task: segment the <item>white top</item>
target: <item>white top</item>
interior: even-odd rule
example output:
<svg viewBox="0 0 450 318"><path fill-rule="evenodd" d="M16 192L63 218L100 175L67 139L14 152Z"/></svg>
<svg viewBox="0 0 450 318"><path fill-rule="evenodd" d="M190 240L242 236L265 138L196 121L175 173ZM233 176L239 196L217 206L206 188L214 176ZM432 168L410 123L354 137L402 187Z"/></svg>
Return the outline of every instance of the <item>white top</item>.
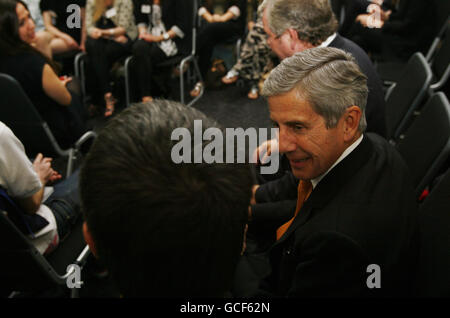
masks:
<svg viewBox="0 0 450 318"><path fill-rule="evenodd" d="M0 186L13 198L28 198L41 189L42 185L38 176L34 170L31 162L27 157L22 143L4 123L0 122ZM42 254L49 248L53 248L58 242L57 228L55 219L51 210L46 205L42 204L36 213L46 219L49 223L48 225L35 234L35 238L31 240L37 250Z"/></svg>
<svg viewBox="0 0 450 318"><path fill-rule="evenodd" d="M311 181L313 188L314 189L321 180L340 162L352 152L361 142L363 138L363 134L353 143L347 148L346 149L337 160L325 173L320 176L316 177L318 178L311 179Z"/></svg>

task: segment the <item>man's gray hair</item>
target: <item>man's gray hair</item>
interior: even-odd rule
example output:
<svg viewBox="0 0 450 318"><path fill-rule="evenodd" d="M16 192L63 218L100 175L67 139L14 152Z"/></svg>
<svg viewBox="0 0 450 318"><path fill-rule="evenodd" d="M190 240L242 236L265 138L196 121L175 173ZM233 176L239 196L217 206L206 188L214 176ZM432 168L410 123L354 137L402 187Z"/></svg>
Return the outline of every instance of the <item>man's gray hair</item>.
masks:
<svg viewBox="0 0 450 318"><path fill-rule="evenodd" d="M308 42L314 46L318 46L330 36L338 30L338 23L329 3L329 0L266 0L266 5L268 26L273 33L277 36L281 36L287 29L294 29L298 34L300 40Z"/></svg>
<svg viewBox="0 0 450 318"><path fill-rule="evenodd" d="M365 109L368 95L367 78L361 71L352 55L336 48L326 47L328 48L314 48L303 51L283 60L270 74L264 84L262 95L266 97L277 96L295 89L298 98L308 101L316 113L322 116L325 120L327 128L334 128L348 107L355 105L361 109L362 115L358 129L362 133L366 128Z"/></svg>

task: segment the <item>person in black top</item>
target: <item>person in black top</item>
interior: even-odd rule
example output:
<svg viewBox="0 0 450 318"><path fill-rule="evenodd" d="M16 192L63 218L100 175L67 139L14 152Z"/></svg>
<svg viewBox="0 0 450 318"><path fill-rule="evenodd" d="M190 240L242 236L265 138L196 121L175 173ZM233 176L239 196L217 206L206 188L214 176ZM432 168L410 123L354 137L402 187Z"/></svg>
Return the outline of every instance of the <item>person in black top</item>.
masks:
<svg viewBox="0 0 450 318"><path fill-rule="evenodd" d="M61 147L65 148L73 144L85 131L83 120L84 115L83 108L78 95L68 90L66 86L71 78L60 80L51 66L52 62L30 45L35 37L33 21L26 6L23 2L15 0L0 0L0 72L8 74L17 80L51 130Z"/></svg>
<svg viewBox="0 0 450 318"><path fill-rule="evenodd" d="M155 65L178 54L185 55L189 52L192 40L191 38L192 20L187 12L192 12L192 1L180 0L133 0L135 22L138 27L139 33L138 39L133 46L133 55L135 59L134 67L134 71L137 75L137 84L139 99L145 102L152 100L152 75L154 72Z"/></svg>
<svg viewBox="0 0 450 318"><path fill-rule="evenodd" d="M116 100L113 96L110 75L110 69L113 63L126 56L131 52L132 43L137 36L137 28L134 21L132 0L86 0L86 29L87 35L86 46L86 50L93 69L93 77L98 85L97 89L93 94L95 98L104 99L105 107L105 117L113 115Z"/></svg>
<svg viewBox="0 0 450 318"><path fill-rule="evenodd" d="M84 20L84 9L86 1L84 0L41 0L40 7L43 17L46 30L52 34L53 38L50 43L53 54L63 53L68 51L81 49L84 50L85 34L82 20ZM77 26L73 17L74 14L79 14L79 25ZM71 22L75 24L73 27L67 22ZM75 6L81 9L78 13L76 10L78 10Z"/></svg>
<svg viewBox="0 0 450 318"><path fill-rule="evenodd" d="M433 18L434 8L434 2L417 0L402 0L398 1L390 1L391 5L384 4L383 8L374 3L367 7L368 13L359 14L356 18L355 22L348 32L348 37L368 52L379 54L378 59L385 60L398 60L402 61L406 60L413 54L418 51L425 52L431 43L432 37L435 27Z"/></svg>
<svg viewBox="0 0 450 318"><path fill-rule="evenodd" d="M199 58L199 66L203 79L211 65L211 59L213 51L215 45L237 36L241 36L245 29L247 14L247 4L245 0L226 0L222 15L214 13L213 9L218 4L213 1L203 1L204 6L199 9L198 14L201 17L202 25L197 38L197 50ZM198 82L190 93L192 97L198 96L204 88L204 82Z"/></svg>

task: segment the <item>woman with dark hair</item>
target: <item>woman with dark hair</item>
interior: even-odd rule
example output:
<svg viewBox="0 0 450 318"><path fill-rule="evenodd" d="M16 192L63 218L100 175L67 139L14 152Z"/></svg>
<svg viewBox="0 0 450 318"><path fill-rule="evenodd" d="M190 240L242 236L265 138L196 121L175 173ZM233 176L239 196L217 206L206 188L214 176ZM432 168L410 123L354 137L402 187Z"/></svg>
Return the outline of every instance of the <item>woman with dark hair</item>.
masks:
<svg viewBox="0 0 450 318"><path fill-rule="evenodd" d="M40 114L47 123L61 147L67 147L73 144L83 133L85 129L82 119L83 115L83 110L78 96L68 90L66 86L72 78L64 78L60 80L52 67L52 62L40 52L30 45L35 39L34 23L26 6L21 0L0 0L0 72L8 74L16 79L22 87Z"/></svg>
<svg viewBox="0 0 450 318"><path fill-rule="evenodd" d="M87 0L86 5L86 29L87 33L86 50L89 56L94 71L95 81L99 84L98 93L102 95L100 98L104 98L105 106L105 117L111 116L114 111L116 101L112 93L112 88L110 82L110 69L114 62L131 53L132 42L137 36L137 28L134 21L133 10L133 4L131 0Z"/></svg>
<svg viewBox="0 0 450 318"><path fill-rule="evenodd" d="M214 46L230 39L236 36L242 36L244 32L247 18L247 1L243 0L232 0L220 1L224 6L220 8L217 1L203 0L204 6L200 7L198 12L203 24L199 32L197 42L197 50L199 58L199 67L203 78L205 77L209 67L211 66L211 60ZM204 88L204 82L198 82L190 93L192 97L198 96ZM219 15L215 10L219 7L223 13Z"/></svg>

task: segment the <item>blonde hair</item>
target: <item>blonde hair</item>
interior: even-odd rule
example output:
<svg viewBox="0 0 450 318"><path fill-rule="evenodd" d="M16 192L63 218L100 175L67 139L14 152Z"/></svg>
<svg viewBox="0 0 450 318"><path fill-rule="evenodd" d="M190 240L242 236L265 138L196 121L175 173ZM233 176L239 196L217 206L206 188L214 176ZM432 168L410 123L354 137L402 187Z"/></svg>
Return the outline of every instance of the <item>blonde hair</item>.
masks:
<svg viewBox="0 0 450 318"><path fill-rule="evenodd" d="M105 0L95 0L94 10L93 19L94 22L97 22L101 17L104 13L106 8Z"/></svg>

